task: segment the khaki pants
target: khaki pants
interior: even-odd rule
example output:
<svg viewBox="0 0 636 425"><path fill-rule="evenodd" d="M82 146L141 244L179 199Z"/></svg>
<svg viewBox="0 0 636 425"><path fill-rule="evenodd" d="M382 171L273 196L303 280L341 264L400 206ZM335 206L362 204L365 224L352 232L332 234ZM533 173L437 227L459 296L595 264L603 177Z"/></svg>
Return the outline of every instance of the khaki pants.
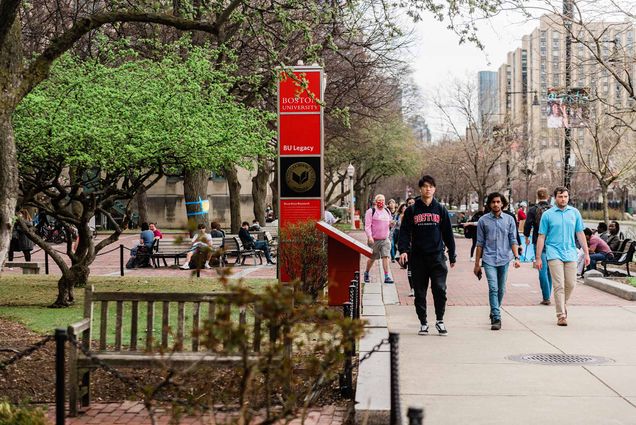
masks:
<svg viewBox="0 0 636 425"><path fill-rule="evenodd" d="M575 261L569 262L563 262L560 260L549 260L548 264L553 284L553 289L556 308L556 313L557 317L566 317L566 304L574 290L576 285L576 276L577 264Z"/></svg>

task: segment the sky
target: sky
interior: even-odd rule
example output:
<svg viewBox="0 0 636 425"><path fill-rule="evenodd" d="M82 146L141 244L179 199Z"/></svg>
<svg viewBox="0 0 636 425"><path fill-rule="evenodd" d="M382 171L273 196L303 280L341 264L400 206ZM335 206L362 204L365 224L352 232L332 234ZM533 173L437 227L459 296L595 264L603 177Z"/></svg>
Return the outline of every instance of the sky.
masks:
<svg viewBox="0 0 636 425"><path fill-rule="evenodd" d="M448 85L455 79L476 79L478 71L486 70L495 71L505 62L507 53L520 46L522 36L531 32L538 24L537 20L528 21L516 13L494 17L490 22L481 22L479 34L480 39L485 46L483 51L473 44L459 45L457 34L445 28L446 23L441 23L429 16L415 25L414 44L405 55L413 71L413 77L427 103L423 111L433 135L434 140L444 134L446 127L437 113L430 100L438 90Z"/></svg>

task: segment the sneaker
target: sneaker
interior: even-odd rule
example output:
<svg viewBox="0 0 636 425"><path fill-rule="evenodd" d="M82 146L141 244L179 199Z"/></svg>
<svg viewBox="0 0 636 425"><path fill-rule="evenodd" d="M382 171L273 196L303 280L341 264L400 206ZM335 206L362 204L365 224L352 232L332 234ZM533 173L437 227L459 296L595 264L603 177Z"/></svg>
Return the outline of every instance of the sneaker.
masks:
<svg viewBox="0 0 636 425"><path fill-rule="evenodd" d="M443 321L437 321L435 325L436 328L440 336L445 336L449 333L448 332Z"/></svg>
<svg viewBox="0 0 636 425"><path fill-rule="evenodd" d="M389 275L385 275L384 283L387 284L393 284L394 282L392 278Z"/></svg>
<svg viewBox="0 0 636 425"><path fill-rule="evenodd" d="M415 289L411 288L409 293L409 297L413 297L415 296L414 291L414 290Z"/></svg>
<svg viewBox="0 0 636 425"><path fill-rule="evenodd" d="M547 300L543 300L539 303L542 305L550 305L551 303L550 299L545 299Z"/></svg>
<svg viewBox="0 0 636 425"><path fill-rule="evenodd" d="M395 263L396 261L395 257L394 259L393 257L391 260L392 263Z"/></svg>
<svg viewBox="0 0 636 425"><path fill-rule="evenodd" d="M565 316L562 316L558 318L557 323L558 326L568 326L567 321Z"/></svg>
<svg viewBox="0 0 636 425"><path fill-rule="evenodd" d="M210 263L205 263L204 268L207 269L212 269L212 267L208 264Z"/></svg>
<svg viewBox="0 0 636 425"><path fill-rule="evenodd" d="M181 271L182 270L188 270L190 269L189 264L190 263L187 263L180 266Z"/></svg>
<svg viewBox="0 0 636 425"><path fill-rule="evenodd" d="M475 261L473 256L472 258L471 256L470 261L473 262Z"/></svg>
<svg viewBox="0 0 636 425"><path fill-rule="evenodd" d="M369 272L364 272L364 283L369 283L370 281L369 276Z"/></svg>
<svg viewBox="0 0 636 425"><path fill-rule="evenodd" d="M428 335L428 332L429 328L428 324L423 324L422 326L421 324L419 331L418 330L418 335Z"/></svg>
<svg viewBox="0 0 636 425"><path fill-rule="evenodd" d="M501 328L501 320L499 319L493 319L491 327L491 330L500 330Z"/></svg>

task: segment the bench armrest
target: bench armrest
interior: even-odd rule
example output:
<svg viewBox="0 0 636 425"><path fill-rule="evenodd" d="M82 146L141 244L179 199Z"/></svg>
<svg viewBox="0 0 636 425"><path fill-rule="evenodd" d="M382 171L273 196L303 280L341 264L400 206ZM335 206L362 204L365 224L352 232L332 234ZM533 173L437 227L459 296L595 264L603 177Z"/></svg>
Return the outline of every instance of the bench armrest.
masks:
<svg viewBox="0 0 636 425"><path fill-rule="evenodd" d="M91 322L89 318L85 318L81 320L68 326L69 334L72 330L73 335L77 336L81 334L83 332L89 329L90 329L90 322Z"/></svg>

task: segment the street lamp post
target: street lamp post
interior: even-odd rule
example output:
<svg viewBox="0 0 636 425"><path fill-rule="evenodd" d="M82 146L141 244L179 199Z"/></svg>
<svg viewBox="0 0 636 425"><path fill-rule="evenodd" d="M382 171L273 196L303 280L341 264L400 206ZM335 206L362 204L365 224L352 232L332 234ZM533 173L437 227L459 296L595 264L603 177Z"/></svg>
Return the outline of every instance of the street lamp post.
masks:
<svg viewBox="0 0 636 425"><path fill-rule="evenodd" d="M355 231L355 222L354 218L355 214L354 195L354 186L353 179L355 171L354 166L350 163L347 169L347 175L349 179L350 197L350 209L351 229Z"/></svg>

